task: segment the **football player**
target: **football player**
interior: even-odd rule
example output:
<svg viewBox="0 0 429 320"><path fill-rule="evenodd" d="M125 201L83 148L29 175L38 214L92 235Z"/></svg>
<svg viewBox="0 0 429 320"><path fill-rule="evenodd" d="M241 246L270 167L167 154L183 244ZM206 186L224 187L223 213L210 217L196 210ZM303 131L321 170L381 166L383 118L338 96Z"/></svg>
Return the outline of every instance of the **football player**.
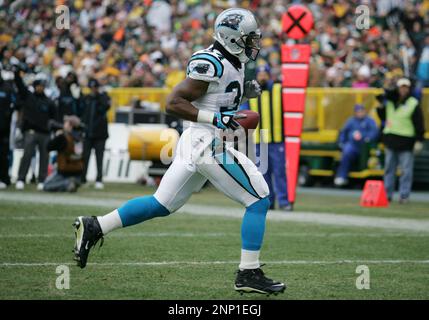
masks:
<svg viewBox="0 0 429 320"><path fill-rule="evenodd" d="M268 187L262 175L252 161L245 155L219 139L219 131L237 130L240 126L234 117L243 99L253 98L260 94L260 87L255 80L244 83L244 70L246 61L257 59L260 48L261 33L254 15L248 10L234 8L223 11L216 19L214 29L214 44L208 48L194 53L188 63L187 78L175 87L167 99L166 112L191 122L188 129L184 131L177 146L175 159L167 171L154 195L132 199L119 208L104 216L94 217L78 217L74 223L76 239L74 251L76 261L81 268L85 267L90 249L105 235L116 229L134 225L156 217L168 216L185 204L195 190L199 190L208 179L215 187L234 200L240 203L246 208L242 223L241 234L242 240L241 259L235 282L235 290L240 292L277 293L285 291L285 287L283 283L269 279L260 268L259 256L264 235L266 215L270 206Z"/></svg>

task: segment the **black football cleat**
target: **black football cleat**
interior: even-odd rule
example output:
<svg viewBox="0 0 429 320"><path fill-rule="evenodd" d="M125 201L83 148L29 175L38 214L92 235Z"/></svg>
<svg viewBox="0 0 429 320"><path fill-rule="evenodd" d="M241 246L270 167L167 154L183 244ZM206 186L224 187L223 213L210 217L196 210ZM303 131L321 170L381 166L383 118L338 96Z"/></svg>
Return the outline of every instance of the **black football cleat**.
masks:
<svg viewBox="0 0 429 320"><path fill-rule="evenodd" d="M282 293L286 290L286 285L277 281L265 277L264 272L259 268L256 269L240 270L237 273L234 289L242 294L245 293L257 293L270 295L271 294L275 294Z"/></svg>
<svg viewBox="0 0 429 320"><path fill-rule="evenodd" d="M87 263L87 260L90 249L95 246L101 238L100 248L102 245L104 240L101 228L99 222L95 216L91 217L81 217L83 216L77 218L73 224L75 228L75 236L76 238L74 250L74 260L77 261L77 265L81 268L85 267Z"/></svg>

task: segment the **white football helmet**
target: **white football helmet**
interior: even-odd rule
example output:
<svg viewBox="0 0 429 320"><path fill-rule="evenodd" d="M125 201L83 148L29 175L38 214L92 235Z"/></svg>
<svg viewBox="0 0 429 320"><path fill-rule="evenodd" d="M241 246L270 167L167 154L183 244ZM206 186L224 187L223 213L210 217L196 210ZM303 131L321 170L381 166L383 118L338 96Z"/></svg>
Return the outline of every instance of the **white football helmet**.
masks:
<svg viewBox="0 0 429 320"><path fill-rule="evenodd" d="M245 63L251 60L255 61L260 51L260 44L261 34L255 16L249 10L238 8L231 8L220 13L215 22L214 29L214 38L230 53L238 57L241 62Z"/></svg>

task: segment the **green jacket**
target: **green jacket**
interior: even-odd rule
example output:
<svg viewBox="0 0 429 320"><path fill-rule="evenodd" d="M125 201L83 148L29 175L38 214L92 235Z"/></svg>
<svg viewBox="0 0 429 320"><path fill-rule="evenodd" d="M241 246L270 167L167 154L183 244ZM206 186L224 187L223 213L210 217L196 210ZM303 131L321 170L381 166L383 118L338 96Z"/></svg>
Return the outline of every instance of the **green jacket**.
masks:
<svg viewBox="0 0 429 320"><path fill-rule="evenodd" d="M397 135L411 138L416 136L416 130L412 120L412 116L415 110L418 105L418 100L413 97L409 97L405 102L401 104L396 108L392 101L388 100L386 104L386 120L385 127L383 131L384 134L393 134Z"/></svg>

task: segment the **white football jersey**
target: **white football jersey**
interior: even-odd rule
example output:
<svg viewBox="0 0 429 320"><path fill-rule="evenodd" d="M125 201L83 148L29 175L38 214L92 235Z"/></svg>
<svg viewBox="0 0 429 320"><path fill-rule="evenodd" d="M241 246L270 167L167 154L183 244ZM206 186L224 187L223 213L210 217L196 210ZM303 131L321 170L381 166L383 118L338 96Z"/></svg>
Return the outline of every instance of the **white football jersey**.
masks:
<svg viewBox="0 0 429 320"><path fill-rule="evenodd" d="M206 95L191 103L198 109L216 112L229 111L234 111L238 110L243 96L244 88L244 73L245 67L243 63L239 70L219 51L210 46L209 48L195 52L189 61L187 71L187 76L192 79L205 81L210 83ZM190 127L199 128L213 128L211 124L191 123Z"/></svg>

